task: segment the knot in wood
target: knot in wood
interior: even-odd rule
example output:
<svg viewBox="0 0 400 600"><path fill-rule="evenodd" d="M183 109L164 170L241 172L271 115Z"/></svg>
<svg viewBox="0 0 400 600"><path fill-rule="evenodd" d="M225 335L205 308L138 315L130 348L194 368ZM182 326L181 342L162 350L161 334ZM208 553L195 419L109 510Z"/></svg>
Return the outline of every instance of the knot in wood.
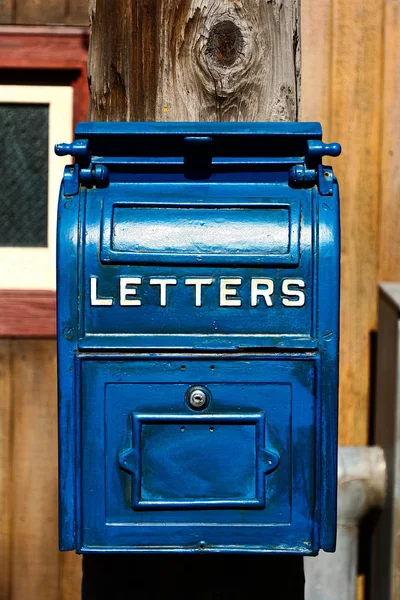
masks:
<svg viewBox="0 0 400 600"><path fill-rule="evenodd" d="M219 66L229 67L233 65L241 54L243 49L243 36L240 29L232 20L224 20L211 27L206 47L206 55L213 63Z"/></svg>

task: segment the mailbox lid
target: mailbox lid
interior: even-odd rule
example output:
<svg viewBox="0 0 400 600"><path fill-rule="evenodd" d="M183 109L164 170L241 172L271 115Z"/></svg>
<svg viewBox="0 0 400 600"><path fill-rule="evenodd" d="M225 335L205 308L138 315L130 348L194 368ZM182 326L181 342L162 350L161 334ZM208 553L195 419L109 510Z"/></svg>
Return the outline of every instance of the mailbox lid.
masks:
<svg viewBox="0 0 400 600"><path fill-rule="evenodd" d="M81 368L82 454L81 491L80 550L86 552L112 549L120 551L245 551L314 553L319 549L320 523L318 517L329 473L320 471L316 441L320 439L319 401L315 394L319 369L319 358L273 357L267 362L264 357L188 356L149 358L84 357ZM190 409L184 397L189 387L200 384L210 391L211 399L206 409L198 412ZM274 456L279 456L279 465L267 466ZM261 465L264 451L269 452L266 465ZM335 525L332 514L330 528Z"/></svg>
<svg viewBox="0 0 400 600"><path fill-rule="evenodd" d="M70 260L64 242L71 234L63 230L64 212L76 206L76 220L79 224L78 289L74 297L59 296L59 323L65 327L71 304L78 301L77 336L81 350L142 348L163 349L317 348L329 331L337 341L339 278L339 232L337 184L330 168L322 170L321 155L336 151L321 142L321 126L313 123L218 124L180 123L85 123L78 126L72 151L78 163L66 173L60 201L59 280ZM103 179L89 180L98 173Z"/></svg>
<svg viewBox="0 0 400 600"><path fill-rule="evenodd" d="M72 148L78 161L83 164L89 155L93 163L109 166L111 173L120 173L115 178L121 180L121 168L113 169L112 165L130 164L179 165L181 172L188 154L188 149L204 157L204 152L209 152L207 157L214 165L241 164L268 164L282 157L286 163L297 164L305 158L308 152L308 141L322 141L322 126L316 122L140 122L82 122L77 124L74 140L79 141L77 152ZM85 149L84 144L88 141Z"/></svg>

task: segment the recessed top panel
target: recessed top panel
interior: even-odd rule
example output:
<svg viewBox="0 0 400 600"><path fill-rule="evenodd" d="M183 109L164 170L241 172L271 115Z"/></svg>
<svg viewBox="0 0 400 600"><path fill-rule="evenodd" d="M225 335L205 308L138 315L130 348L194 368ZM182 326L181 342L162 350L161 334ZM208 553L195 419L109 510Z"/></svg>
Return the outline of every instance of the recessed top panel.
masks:
<svg viewBox="0 0 400 600"><path fill-rule="evenodd" d="M175 208L171 207L161 208L122 207L114 209L112 249L130 252L147 253L155 252L165 254L171 253L193 255L237 254L272 253L287 253L289 246L289 231L290 215L288 207L269 209L269 220L264 223L265 209L222 208L217 211L211 208ZM248 236L251 225L251 237Z"/></svg>
<svg viewBox="0 0 400 600"><path fill-rule="evenodd" d="M193 201L181 206L179 196L174 203L165 203L161 197L157 205L157 190L151 204L147 204L139 197L128 204L116 199L111 206L107 205L104 210L101 259L106 263L153 264L244 264L248 265L261 264L271 265L297 264L299 254L299 204L283 200L279 203L265 203L255 200L246 202L241 199L231 203L220 203L217 198L208 197L206 202Z"/></svg>

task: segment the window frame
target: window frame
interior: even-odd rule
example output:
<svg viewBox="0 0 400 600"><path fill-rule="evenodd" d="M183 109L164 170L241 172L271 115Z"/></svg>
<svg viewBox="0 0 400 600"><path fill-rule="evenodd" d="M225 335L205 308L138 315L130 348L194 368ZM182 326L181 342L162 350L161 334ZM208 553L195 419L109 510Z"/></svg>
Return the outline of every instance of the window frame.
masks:
<svg viewBox="0 0 400 600"><path fill-rule="evenodd" d="M67 141L68 137L72 139L73 129L78 121L86 120L89 95L87 82L88 28L80 27L34 27L0 26L0 85L8 85L12 79L12 88L17 80L19 86L30 85L40 87L72 87L71 124L70 135L65 138L65 133L56 127L55 135L58 141ZM56 333L56 321L55 290L39 288L30 285L30 289L0 289L0 337L54 337ZM57 188L60 182L63 165L62 159L57 159ZM57 72L57 83L53 86L50 72ZM44 85L35 83L35 74L39 74L37 78L46 80ZM53 141L49 126L49 148ZM54 209L51 216L49 210L49 219L55 220ZM55 251L53 238L52 252L54 261ZM21 251L32 250L21 247Z"/></svg>
<svg viewBox="0 0 400 600"><path fill-rule="evenodd" d="M57 202L59 186L63 175L63 168L70 159L59 159L54 153L54 145L61 140L70 141L71 136L73 91L70 86L7 85L6 85L0 85L0 104L34 104L47 105L49 110L48 129L48 169L47 202L48 207L47 222L47 246L41 247L35 247L23 246L19 247L7 246L2 247L0 242L0 283L3 288L11 290L20 289L30 290L34 289L55 291L56 276L55 269Z"/></svg>

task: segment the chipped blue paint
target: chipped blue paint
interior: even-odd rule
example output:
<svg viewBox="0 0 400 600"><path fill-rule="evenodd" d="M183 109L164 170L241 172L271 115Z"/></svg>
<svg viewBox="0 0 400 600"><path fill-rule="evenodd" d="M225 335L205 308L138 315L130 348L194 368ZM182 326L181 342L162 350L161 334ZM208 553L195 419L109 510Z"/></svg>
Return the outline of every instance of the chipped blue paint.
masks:
<svg viewBox="0 0 400 600"><path fill-rule="evenodd" d="M76 164L66 168L59 203L57 275L58 336L60 505L60 548L88 552L255 552L316 554L320 548L331 552L335 547L339 277L339 203L337 182L330 167L322 165L322 155L337 156L340 146L324 144L319 123L232 124L224 123L79 123L75 143L57 145L57 154L72 153ZM194 410L188 401L188 392L198 387L208 395L203 409Z"/></svg>

